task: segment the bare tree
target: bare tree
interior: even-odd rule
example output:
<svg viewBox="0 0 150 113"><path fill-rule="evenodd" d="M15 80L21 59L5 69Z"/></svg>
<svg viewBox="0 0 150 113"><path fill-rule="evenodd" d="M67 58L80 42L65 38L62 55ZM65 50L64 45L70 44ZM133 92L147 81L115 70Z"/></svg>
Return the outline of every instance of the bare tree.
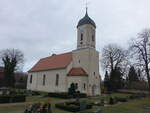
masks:
<svg viewBox="0 0 150 113"><path fill-rule="evenodd" d="M4 66L4 73L5 77L4 75L5 82L5 86L10 87L14 87L15 80L14 73L20 66L22 64L23 64L24 55L23 54L20 50L16 49L5 49L7 50L2 50L0 53L0 55L2 62Z"/></svg>
<svg viewBox="0 0 150 113"><path fill-rule="evenodd" d="M127 54L126 56L126 51L124 50L120 47L115 44L108 44L110 45L106 45L103 50L102 53L102 59L103 67L108 70L110 70L110 72L113 71L119 67L124 67L122 66L127 65L127 62L124 62L128 60L126 58Z"/></svg>
<svg viewBox="0 0 150 113"><path fill-rule="evenodd" d="M131 44L130 46L130 49L132 53L132 55L136 60L136 65L141 67L145 73L146 76L148 81L149 87L149 91L150 89L150 29L146 29L144 30L140 33L138 35L136 39L135 37L134 41L133 39Z"/></svg>
<svg viewBox="0 0 150 113"><path fill-rule="evenodd" d="M123 77L126 70L125 71L127 64L127 60L126 58L127 54L126 56L126 51L119 46L115 44L110 44L106 46L105 46L102 53L102 59L103 67L107 70L109 71L109 76L110 74L109 81L110 87L109 89L113 90L111 91L116 91L118 89L123 88L124 84L124 82Z"/></svg>

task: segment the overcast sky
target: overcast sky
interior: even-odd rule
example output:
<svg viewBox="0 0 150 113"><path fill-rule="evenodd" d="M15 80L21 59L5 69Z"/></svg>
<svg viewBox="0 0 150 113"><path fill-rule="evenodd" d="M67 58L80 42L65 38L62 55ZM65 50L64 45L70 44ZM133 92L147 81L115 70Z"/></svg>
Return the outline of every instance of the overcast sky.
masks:
<svg viewBox="0 0 150 113"><path fill-rule="evenodd" d="M58 54L61 53L71 51L76 48L77 34L76 27L78 22L85 14L85 0L0 0L0 49L13 48L20 49L24 53L25 57L24 71L28 70L41 58L46 57L54 53ZM136 37L137 33L141 31L142 29L146 28L150 28L150 0L88 0L89 2L88 9L88 13L90 17L94 20L97 26L96 32L97 44L96 49L101 52L102 48L106 45L110 43L116 43L124 47L127 47L127 43L131 38Z"/></svg>

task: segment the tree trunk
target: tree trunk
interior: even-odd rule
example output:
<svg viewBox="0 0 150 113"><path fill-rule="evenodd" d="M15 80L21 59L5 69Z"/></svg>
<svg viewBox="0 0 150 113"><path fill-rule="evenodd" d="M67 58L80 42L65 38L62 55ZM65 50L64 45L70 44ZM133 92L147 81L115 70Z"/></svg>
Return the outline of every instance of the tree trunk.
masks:
<svg viewBox="0 0 150 113"><path fill-rule="evenodd" d="M148 63L146 66L146 72L148 81L149 91L150 93L150 75L148 67Z"/></svg>

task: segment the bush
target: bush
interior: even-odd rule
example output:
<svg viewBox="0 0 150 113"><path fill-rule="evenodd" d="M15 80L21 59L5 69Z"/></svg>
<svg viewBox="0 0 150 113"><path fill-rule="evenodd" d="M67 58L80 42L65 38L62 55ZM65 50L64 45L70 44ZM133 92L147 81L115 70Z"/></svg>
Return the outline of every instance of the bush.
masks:
<svg viewBox="0 0 150 113"><path fill-rule="evenodd" d="M13 96L10 98L10 102L25 102L26 100L26 96L24 95L15 95L17 96Z"/></svg>
<svg viewBox="0 0 150 113"><path fill-rule="evenodd" d="M11 103L18 102L25 102L26 98L26 96L24 95L1 95L0 98L0 103L10 103L13 102Z"/></svg>
<svg viewBox="0 0 150 113"><path fill-rule="evenodd" d="M133 94L129 96L129 99L136 99L145 97L145 95L143 94Z"/></svg>
<svg viewBox="0 0 150 113"><path fill-rule="evenodd" d="M81 98L86 98L88 96L86 94L82 93L75 93L74 96L74 98L78 98L76 97Z"/></svg>
<svg viewBox="0 0 150 113"><path fill-rule="evenodd" d="M109 99L109 104L114 104L114 100L111 96Z"/></svg>
<svg viewBox="0 0 150 113"><path fill-rule="evenodd" d="M104 105L104 99L102 97L100 105L101 104L103 107Z"/></svg>
<svg viewBox="0 0 150 113"><path fill-rule="evenodd" d="M92 108L92 104L87 104L86 109L91 109Z"/></svg>
<svg viewBox="0 0 150 113"><path fill-rule="evenodd" d="M46 96L51 97L64 98L66 99L71 98L83 98L87 97L87 95L83 93L75 93L74 95L70 95L67 93L48 93L48 95Z"/></svg>
<svg viewBox="0 0 150 113"><path fill-rule="evenodd" d="M1 95L0 98L0 103L9 103L10 101L10 96L6 95Z"/></svg>
<svg viewBox="0 0 150 113"><path fill-rule="evenodd" d="M55 104L56 108L62 109L70 112L76 112L80 111L80 102L74 101L72 102L68 102ZM91 109L92 108L92 104L87 104L85 109Z"/></svg>
<svg viewBox="0 0 150 113"><path fill-rule="evenodd" d="M48 96L51 97L64 98L68 99L66 98L72 98L67 94L69 93L48 93Z"/></svg>
<svg viewBox="0 0 150 113"><path fill-rule="evenodd" d="M129 99L125 98L116 97L116 101L119 102L127 102L128 100Z"/></svg>
<svg viewBox="0 0 150 113"><path fill-rule="evenodd" d="M80 111L80 107L76 105L70 104L71 105L66 105L66 103L61 103L54 105L57 106L55 107L61 109L72 112L76 112Z"/></svg>

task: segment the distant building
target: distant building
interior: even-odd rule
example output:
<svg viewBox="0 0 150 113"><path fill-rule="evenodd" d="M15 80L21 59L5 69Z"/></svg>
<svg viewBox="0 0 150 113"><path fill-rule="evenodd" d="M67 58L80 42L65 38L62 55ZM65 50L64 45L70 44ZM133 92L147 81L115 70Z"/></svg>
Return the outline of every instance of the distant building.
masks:
<svg viewBox="0 0 150 113"><path fill-rule="evenodd" d="M67 53L59 54L58 55L54 54L51 56L44 58L40 59L28 72L28 76L27 87L28 90L38 91L57 92L67 92L69 87L71 83L75 83L78 88L79 92L85 93L89 96L101 95L100 87L100 83L99 64L99 52L95 50L96 42L96 32L95 34L96 27L95 23L88 15L87 10L86 13L84 17L78 22L77 29L77 49Z"/></svg>

